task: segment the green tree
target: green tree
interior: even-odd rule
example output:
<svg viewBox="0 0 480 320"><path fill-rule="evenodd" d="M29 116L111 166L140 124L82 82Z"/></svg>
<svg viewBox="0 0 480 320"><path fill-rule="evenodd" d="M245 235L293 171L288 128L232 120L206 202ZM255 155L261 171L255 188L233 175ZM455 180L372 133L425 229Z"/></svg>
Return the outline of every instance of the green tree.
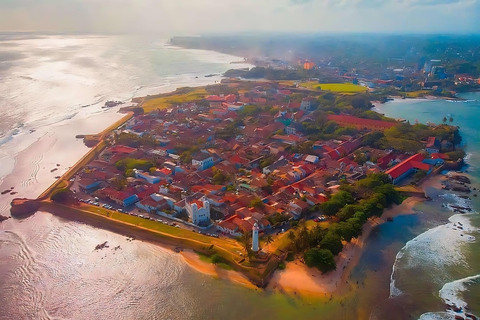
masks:
<svg viewBox="0 0 480 320"><path fill-rule="evenodd" d="M52 201L60 203L66 202L73 194L72 193L69 189L63 188L64 189L55 190L52 194L50 198Z"/></svg>
<svg viewBox="0 0 480 320"><path fill-rule="evenodd" d="M305 262L308 267L315 267L319 269L323 273L336 269L336 264L334 258L334 256L332 252L326 249L312 248L307 250L304 254L304 258Z"/></svg>
<svg viewBox="0 0 480 320"><path fill-rule="evenodd" d="M118 176L113 177L110 181L113 187L117 190L121 190L128 185L126 179L122 176L116 175Z"/></svg>
<svg viewBox="0 0 480 320"><path fill-rule="evenodd" d="M180 159L184 164L191 163L192 159L192 156L190 152L189 151L185 151L180 155Z"/></svg>
<svg viewBox="0 0 480 320"><path fill-rule="evenodd" d="M320 244L321 248L330 250L334 255L337 255L342 251L343 247L340 236L334 232L328 231L326 235L323 238Z"/></svg>
<svg viewBox="0 0 480 320"><path fill-rule="evenodd" d="M255 209L260 209L264 207L264 204L261 199L257 198L255 198L251 201L250 206L250 207L257 208Z"/></svg>
<svg viewBox="0 0 480 320"><path fill-rule="evenodd" d="M273 237L271 235L267 235L267 237L265 239L265 243L268 245L273 242Z"/></svg>
<svg viewBox="0 0 480 320"><path fill-rule="evenodd" d="M216 265L219 263L221 263L222 259L218 254L213 254L211 257L211 262Z"/></svg>

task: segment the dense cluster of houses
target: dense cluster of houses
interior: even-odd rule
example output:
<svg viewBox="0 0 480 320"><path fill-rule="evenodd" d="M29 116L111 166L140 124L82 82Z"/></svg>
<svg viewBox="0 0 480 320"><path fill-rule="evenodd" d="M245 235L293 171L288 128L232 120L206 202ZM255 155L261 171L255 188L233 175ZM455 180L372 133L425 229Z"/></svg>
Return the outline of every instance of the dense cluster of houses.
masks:
<svg viewBox="0 0 480 320"><path fill-rule="evenodd" d="M307 140L301 133L292 129L297 122L309 121L313 98L307 97L298 103L286 102L290 91L273 87L268 83L238 96L209 96L205 98L206 103L188 103L134 117L116 132L116 136L127 135L132 138L149 136L155 140L154 145L135 147L120 145L116 141L80 172L79 186L84 190L104 199L108 199L126 207L134 205L148 212L156 212L173 216L188 214L188 220L195 225L210 225L214 220L218 230L234 236L250 230L256 223L261 231L268 228L280 217L298 219L313 207L327 201L330 194L335 193L342 179L353 183L370 173L386 172L396 184L417 170L431 171L433 167L444 160L443 155L439 156L440 146L435 138L428 140L427 150L433 156L399 154L386 150L378 150L362 146L362 136L369 131L390 127L392 122L375 121L348 116L328 116L341 125L356 126L364 131L358 136L343 136L336 140L314 142L309 154L289 152L290 148ZM265 105L266 101L257 102L258 96L270 95L269 103L276 105L276 112L261 111L254 116L242 114L241 110L254 103ZM118 166L118 162L123 159L153 164L150 168L135 168L127 173ZM216 133L238 120L242 120L233 136L227 139L219 139ZM360 152L368 156L366 162L356 163L354 154Z"/></svg>

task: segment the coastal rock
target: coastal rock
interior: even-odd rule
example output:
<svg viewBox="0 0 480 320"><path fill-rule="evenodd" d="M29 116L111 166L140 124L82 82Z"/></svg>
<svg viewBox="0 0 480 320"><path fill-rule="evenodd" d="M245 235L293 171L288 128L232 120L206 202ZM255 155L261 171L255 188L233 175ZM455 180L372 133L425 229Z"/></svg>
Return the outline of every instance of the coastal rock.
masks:
<svg viewBox="0 0 480 320"><path fill-rule="evenodd" d="M40 206L40 202L35 200L25 199L26 198L20 199L12 199L10 213L11 211L11 216L15 218L24 218L34 214L38 210Z"/></svg>
<svg viewBox="0 0 480 320"><path fill-rule="evenodd" d="M470 184L471 184L471 180L468 177L459 175L454 175L450 178L452 179L463 183Z"/></svg>
<svg viewBox="0 0 480 320"><path fill-rule="evenodd" d="M469 193L471 192L470 188L469 188L465 186L455 184L454 186L453 184L451 189L452 191L461 192Z"/></svg>

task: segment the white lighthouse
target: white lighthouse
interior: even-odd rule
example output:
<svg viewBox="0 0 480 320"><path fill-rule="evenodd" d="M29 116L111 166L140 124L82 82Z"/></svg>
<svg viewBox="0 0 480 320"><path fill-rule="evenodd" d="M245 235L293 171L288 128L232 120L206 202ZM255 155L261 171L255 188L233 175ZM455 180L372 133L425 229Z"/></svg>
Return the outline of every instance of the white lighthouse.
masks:
<svg viewBox="0 0 480 320"><path fill-rule="evenodd" d="M252 238L252 251L257 252L259 251L259 241L258 236L259 228L257 223L255 223L252 230L253 231Z"/></svg>

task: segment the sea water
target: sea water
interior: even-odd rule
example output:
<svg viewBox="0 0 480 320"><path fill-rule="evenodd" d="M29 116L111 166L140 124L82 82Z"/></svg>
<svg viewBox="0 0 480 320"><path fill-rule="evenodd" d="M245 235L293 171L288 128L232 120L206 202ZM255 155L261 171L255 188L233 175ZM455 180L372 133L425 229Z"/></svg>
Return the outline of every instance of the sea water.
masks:
<svg viewBox="0 0 480 320"><path fill-rule="evenodd" d="M406 319L452 317L443 313L445 298L462 300L475 311L480 310L477 281L479 249L477 240L459 242L460 236L449 227L458 217L440 205L422 203L415 208L415 214L401 216L374 229L365 243L364 253L348 281L350 291L340 296L303 299L278 293L247 289L229 282L203 275L189 268L178 255L151 244L138 241L128 241L124 236L63 219L41 212L21 221L10 219L0 225L0 319L238 319ZM101 109L105 100L129 100L132 96L150 94L184 85L209 83L216 80L203 75L225 71L230 68L229 62L239 58L208 52L165 47L163 39L143 39L115 36L51 36L14 34L0 36L0 106L3 116L0 120L0 168L3 188L15 187L18 196L35 196L53 181L56 174L49 171L59 162L63 171L87 150L81 142L72 138L79 133L94 133L114 121L116 111ZM460 126L470 155L470 172L477 184L479 151L477 126L479 103L456 103L441 101L402 101L385 104L382 109L387 115L425 122L440 122L445 115L452 114L455 124ZM474 229L480 226L477 215L460 216L472 229L470 236L479 237ZM8 215L9 202L13 196L0 196L0 214ZM95 251L95 246L108 240L111 248ZM458 198L445 195L441 202L454 203ZM480 98L476 93L464 96L472 100Z"/></svg>
<svg viewBox="0 0 480 320"><path fill-rule="evenodd" d="M427 227L429 223L434 225L407 242L397 255L392 269L391 280L390 299L411 299L415 301L411 306L413 315L420 313L420 319L453 319L455 312L445 312L446 303L469 308L468 312L480 315L480 284L480 245L478 241L480 235L479 200L471 195L471 200L463 199L453 192L441 191L437 195L436 204L423 204L426 215L423 224ZM480 93L469 93L459 95L466 101L422 100L403 100L391 102L379 107L379 111L391 117L407 119L411 123L417 122L425 123L429 122L440 123L445 116L453 118L453 125L459 126L465 148L468 153L466 170L474 185L478 187L480 169L478 165L480 158L480 143L478 127L480 120ZM455 214L449 204L472 207L473 212L468 214ZM446 206L438 207L438 203L442 203Z"/></svg>

